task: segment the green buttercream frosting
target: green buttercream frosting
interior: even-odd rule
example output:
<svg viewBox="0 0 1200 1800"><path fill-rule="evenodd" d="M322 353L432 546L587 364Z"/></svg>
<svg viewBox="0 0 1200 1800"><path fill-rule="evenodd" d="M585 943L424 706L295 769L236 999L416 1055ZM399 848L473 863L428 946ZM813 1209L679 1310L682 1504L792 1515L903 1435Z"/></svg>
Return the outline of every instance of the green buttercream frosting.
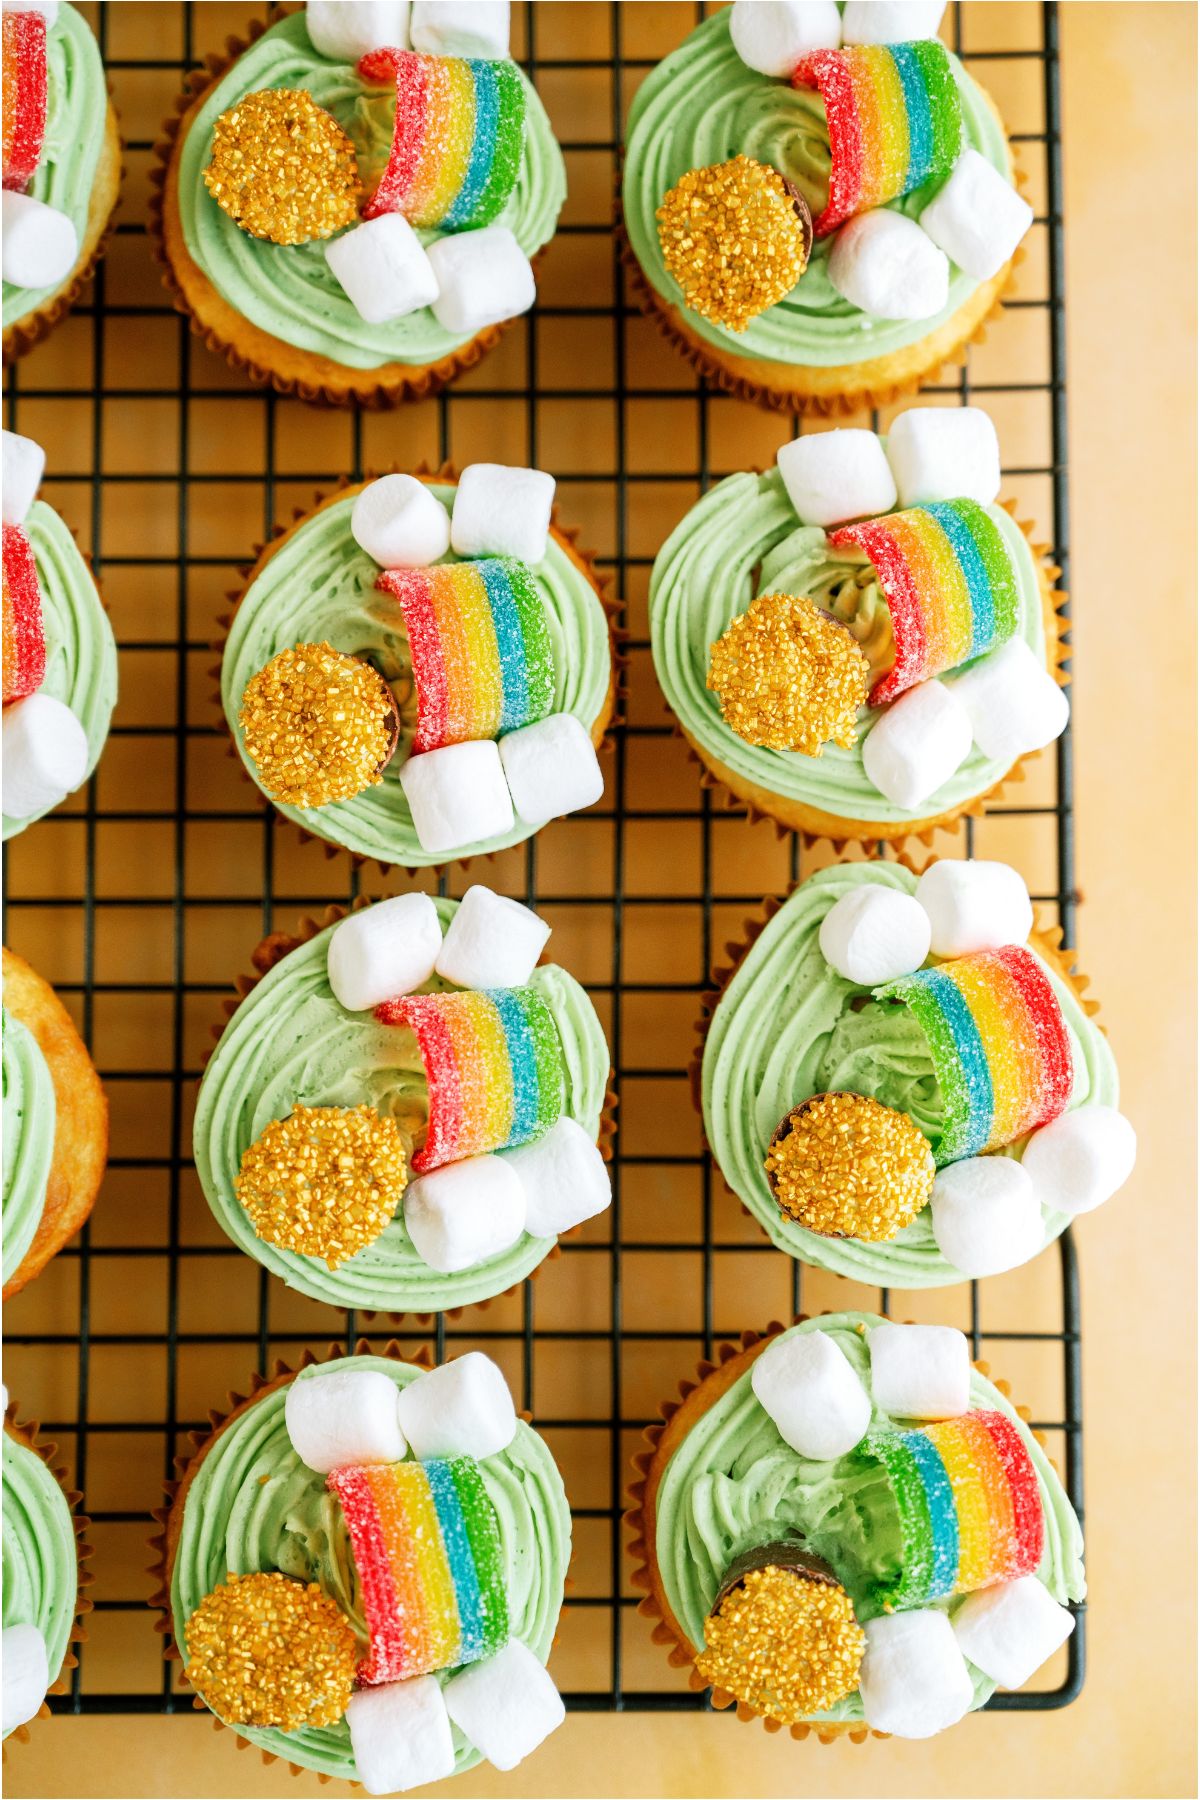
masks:
<svg viewBox="0 0 1200 1800"><path fill-rule="evenodd" d="M899 1570L901 1540L896 1510L878 1468L855 1453L831 1462L812 1462L790 1449L753 1393L749 1371L699 1417L670 1458L657 1492L655 1557L671 1610L697 1650L703 1647L705 1625L728 1565L746 1550L791 1537L800 1538L829 1563L849 1593L861 1621L879 1609L868 1598L875 1581ZM1045 1524L1045 1547L1037 1575L1060 1604L1084 1599L1081 1528L1053 1467L1014 1408L988 1379L972 1371L970 1406L1002 1412L1018 1430L1036 1468ZM784 1337L820 1329L835 1342L870 1391L870 1358L865 1334L882 1320L872 1314L850 1312L821 1316L794 1327ZM815 1717L818 1722L863 1719L857 1691ZM987 1701L996 1685L970 1664L976 1709ZM899 1422L875 1408L872 1430L888 1429ZM962 1601L957 1598L930 1603L952 1613Z"/></svg>
<svg viewBox="0 0 1200 1800"><path fill-rule="evenodd" d="M306 810L274 802L277 811L300 826L366 857L415 868L445 861L445 853L427 853L419 844L399 777L416 720L409 643L397 601L375 586L380 570L350 535L355 493L311 515L273 555L238 605L224 653L221 676L222 707L251 778L256 771L245 755L239 717L243 693L250 679L279 651L302 642L327 641L337 650L367 657L393 687L405 722L400 745L381 782L348 800ZM607 618L593 586L553 537L544 559L530 571L545 607L554 661L553 711L573 712L590 730L604 709L612 671ZM517 820L509 833L455 852L461 857L498 850L523 841L537 829ZM430 489L449 511L453 507L454 486L439 484Z"/></svg>
<svg viewBox="0 0 1200 1800"><path fill-rule="evenodd" d="M203 1599L231 1573L278 1572L306 1581L315 1581L341 1605L361 1635L364 1629L353 1557L340 1509L321 1476L304 1465L292 1447L285 1425L286 1387L265 1394L217 1435L188 1489L171 1578L171 1603L175 1641L183 1648L187 1621ZM520 1422L510 1447L478 1465L498 1519L511 1633L545 1661L549 1654L561 1606L571 1541L571 1519L559 1472L545 1443L529 1425ZM274 1755L342 1781L357 1779L347 1723L293 1731L237 1726L239 1734ZM336 1370L380 1370L402 1387L422 1377L422 1371L388 1359L364 1356L334 1363ZM481 1756L454 1728L455 1768L458 1774L478 1764ZM320 1379L322 1371L314 1367L296 1379Z"/></svg>
<svg viewBox="0 0 1200 1800"><path fill-rule="evenodd" d="M770 1192L763 1164L771 1135L790 1109L814 1093L843 1089L872 1095L886 1105L910 1113L927 1136L934 1137L944 1124L937 1081L924 1035L907 1010L862 1000L871 991L843 979L827 964L817 942L821 921L836 901L863 883L874 883L911 895L917 878L892 861L821 869L802 884L767 925L724 990L710 1025L703 1054L702 1097L706 1135L724 1178L778 1247L801 1260L871 1285L917 1288L951 1284L963 1278L936 1248L928 1208L888 1243L823 1237L782 1216ZM1042 962L1067 1024L1074 1069L1071 1110L1089 1104L1118 1105L1118 1074L1107 1040L1086 1014L1074 990ZM1043 1209L1046 1244L1058 1236L1069 1222L1067 1214Z"/></svg>
<svg viewBox="0 0 1200 1800"><path fill-rule="evenodd" d="M544 1258L555 1240L524 1235L509 1249L459 1274L439 1275L416 1254L400 1213L378 1239L332 1271L322 1260L277 1248L258 1239L232 1187L244 1152L272 1120L288 1116L298 1104L352 1107L364 1103L396 1118L408 1142L427 1119L427 1085L415 1037L408 1029L377 1024L371 1013L348 1013L333 996L326 974L330 928L286 956L248 995L229 1022L205 1071L197 1105L193 1143L197 1170L211 1208L230 1239L300 1293L336 1306L402 1313L440 1311L490 1298L525 1278ZM561 1040L565 1077L565 1113L598 1137L610 1065L605 1035L587 994L565 970L549 963L535 969L529 984L547 1004ZM444 930L457 909L455 900L435 899ZM449 985L435 976L422 991L445 991Z"/></svg>
<svg viewBox="0 0 1200 1800"><path fill-rule="evenodd" d="M5 1286L16 1272L32 1242L41 1219L54 1146L56 1103L51 1073L37 1041L24 1024L4 1008L2 1034L3 1103L3 1282Z"/></svg>
<svg viewBox="0 0 1200 1800"><path fill-rule="evenodd" d="M279 87L304 89L341 124L355 145L368 194L386 163L395 108L395 84L365 85L351 64L331 61L312 48L302 10L274 25L241 55L212 90L188 130L179 161L178 196L182 229L188 253L225 300L250 322L284 342L352 368L369 370L390 362L422 366L445 357L470 340L442 329L429 306L380 325L364 321L328 267L323 241L286 247L250 237L211 198L201 179L211 154L213 128L218 117L248 93ZM565 166L541 101L522 72L526 95L525 153L514 192L494 223L507 226L530 258L551 238L566 194ZM426 245L443 234L425 229L418 234Z"/></svg>
<svg viewBox="0 0 1200 1800"><path fill-rule="evenodd" d="M72 1514L59 1483L38 1455L5 1431L3 1440L2 1507L3 1626L35 1625L46 1642L51 1684L58 1678L69 1644L78 1597L78 1564Z"/></svg>

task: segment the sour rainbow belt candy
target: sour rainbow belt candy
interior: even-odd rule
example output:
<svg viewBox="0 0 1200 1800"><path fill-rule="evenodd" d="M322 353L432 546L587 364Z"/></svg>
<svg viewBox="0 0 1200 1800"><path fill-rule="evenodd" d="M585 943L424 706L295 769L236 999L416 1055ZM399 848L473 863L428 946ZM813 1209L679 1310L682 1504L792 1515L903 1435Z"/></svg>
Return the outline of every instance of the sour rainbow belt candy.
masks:
<svg viewBox="0 0 1200 1800"><path fill-rule="evenodd" d="M46 119L47 97L46 20L38 11L4 11L2 25L2 122L3 188L23 192L36 170L42 150Z"/></svg>
<svg viewBox="0 0 1200 1800"><path fill-rule="evenodd" d="M3 704L24 698L38 690L45 676L46 656L41 597L34 555L26 532L18 526L4 526L3 531Z"/></svg>

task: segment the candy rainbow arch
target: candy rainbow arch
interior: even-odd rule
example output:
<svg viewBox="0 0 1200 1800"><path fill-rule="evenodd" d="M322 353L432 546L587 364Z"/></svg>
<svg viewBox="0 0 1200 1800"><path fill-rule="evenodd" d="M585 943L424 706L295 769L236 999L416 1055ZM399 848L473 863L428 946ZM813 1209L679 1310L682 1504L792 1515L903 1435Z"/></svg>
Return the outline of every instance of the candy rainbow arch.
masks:
<svg viewBox="0 0 1200 1800"><path fill-rule="evenodd" d="M38 167L44 138L47 104L46 20L40 12L4 10L2 24L2 136L3 188L23 192Z"/></svg>
<svg viewBox="0 0 1200 1800"><path fill-rule="evenodd" d="M41 686L45 675L46 657L41 594L32 546L24 530L16 526L3 526L3 595L3 704L27 697Z"/></svg>

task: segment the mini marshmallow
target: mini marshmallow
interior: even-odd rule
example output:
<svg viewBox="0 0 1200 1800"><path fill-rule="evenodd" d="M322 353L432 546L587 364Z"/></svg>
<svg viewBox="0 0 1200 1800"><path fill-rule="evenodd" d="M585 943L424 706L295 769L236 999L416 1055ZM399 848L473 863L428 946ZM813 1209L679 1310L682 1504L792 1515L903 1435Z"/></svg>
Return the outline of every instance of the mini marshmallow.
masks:
<svg viewBox="0 0 1200 1800"><path fill-rule="evenodd" d="M1033 926L1033 908L1025 882L1016 870L1000 862L946 858L931 864L918 881L914 899L926 913L930 927L930 946L936 956L946 958L1026 943Z"/></svg>
<svg viewBox="0 0 1200 1800"><path fill-rule="evenodd" d="M965 1277L974 1278L1001 1273L1023 1264L1040 1252L1045 1242L1045 1226L1032 1181L1020 1162L1001 1154L969 1158L941 1169L937 1174L930 1203L930 1215L935 1242L945 1259Z"/></svg>
<svg viewBox="0 0 1200 1800"><path fill-rule="evenodd" d="M88 742L83 726L68 706L42 691L4 707L2 727L3 810L11 819L28 819L58 804L85 779L88 761Z"/></svg>
<svg viewBox="0 0 1200 1800"><path fill-rule="evenodd" d="M398 213L388 212L362 222L325 244L327 264L363 320L374 325L399 318L438 301L439 281L429 257L409 222Z"/></svg>
<svg viewBox="0 0 1200 1800"><path fill-rule="evenodd" d="M340 1467L399 1462L406 1454L407 1444L399 1423L398 1386L382 1371L334 1368L325 1373L297 1377L286 1388L285 1425L294 1450L308 1467L324 1475Z"/></svg>
<svg viewBox="0 0 1200 1800"><path fill-rule="evenodd" d="M526 1199L518 1178L501 1158L488 1154L446 1164L414 1180L406 1191L403 1204L404 1220L415 1249L424 1262L439 1273L451 1274L480 1264L516 1244L526 1227Z"/></svg>
<svg viewBox="0 0 1200 1800"><path fill-rule="evenodd" d="M31 1624L18 1624L4 1628L0 1640L0 1659L2 1663L2 1729L5 1736L18 1727L31 1721L37 1715L51 1683L46 1642L38 1626Z"/></svg>
<svg viewBox="0 0 1200 1800"><path fill-rule="evenodd" d="M355 65L362 56L375 49L388 48L406 49L408 45L409 0L309 0L304 13L310 42L320 54L332 60Z"/></svg>
<svg viewBox="0 0 1200 1800"><path fill-rule="evenodd" d="M414 0L411 18L412 48L425 54L499 60L509 56L510 24L510 0Z"/></svg>
<svg viewBox="0 0 1200 1800"><path fill-rule="evenodd" d="M537 295L532 266L511 231L505 226L495 225L441 237L430 246L429 257L440 292L433 305L434 316L443 329L457 337L465 337L530 310Z"/></svg>
<svg viewBox="0 0 1200 1800"><path fill-rule="evenodd" d="M525 986L550 935L551 927L530 909L477 883L467 890L438 947L435 964L437 973L460 988L481 989Z"/></svg>
<svg viewBox="0 0 1200 1800"><path fill-rule="evenodd" d="M846 44L895 44L936 37L945 9L944 0L847 0L842 18L842 41Z"/></svg>
<svg viewBox="0 0 1200 1800"><path fill-rule="evenodd" d="M961 700L945 684L929 679L906 691L884 711L863 742L863 767L867 778L892 805L905 810L916 809L941 787L970 755L972 740L970 716Z"/></svg>
<svg viewBox="0 0 1200 1800"><path fill-rule="evenodd" d="M1010 1690L1021 1687L1070 1636L1075 1627L1074 1615L1058 1603L1035 1574L970 1594L953 1616L953 1628L961 1653L995 1683Z"/></svg>
<svg viewBox="0 0 1200 1800"><path fill-rule="evenodd" d="M46 458L44 450L33 440L11 431L2 430L2 481L0 485L0 513L4 525L17 526L22 525L34 501L43 476Z"/></svg>
<svg viewBox="0 0 1200 1800"><path fill-rule="evenodd" d="M575 1120L564 1115L544 1137L501 1155L503 1160L513 1169L521 1183L526 1199L526 1230L535 1237L551 1237L568 1230L610 1207L612 1196L611 1182L606 1165L594 1138Z"/></svg>
<svg viewBox="0 0 1200 1800"><path fill-rule="evenodd" d="M930 948L930 919L912 896L873 884L865 884L840 897L821 922L818 945L827 963L844 979L866 988L915 972L924 964Z"/></svg>
<svg viewBox="0 0 1200 1800"><path fill-rule="evenodd" d="M517 1638L512 1638L497 1654L473 1664L451 1678L443 1692L448 1715L464 1736L497 1770L511 1771L565 1720L565 1707L553 1680L536 1655Z"/></svg>
<svg viewBox="0 0 1200 1800"><path fill-rule="evenodd" d="M57 19L59 8L58 0L12 0L12 3L6 5L4 10L15 12L36 12L41 14L46 23L47 31L54 25Z"/></svg>
<svg viewBox="0 0 1200 1800"><path fill-rule="evenodd" d="M531 565L543 561L547 550L552 505L556 486L555 478L542 470L480 462L464 468L455 494L450 539L455 552L463 558L497 555L513 557Z"/></svg>
<svg viewBox="0 0 1200 1800"><path fill-rule="evenodd" d="M330 937L327 954L328 981L337 1002L350 1012L363 1012L387 1000L414 992L431 978L443 939L436 906L427 894L409 893L382 900L365 909L354 912L337 925Z"/></svg>
<svg viewBox="0 0 1200 1800"><path fill-rule="evenodd" d="M5 281L24 289L52 288L62 283L75 265L79 252L78 236L75 225L68 215L28 194L3 190L0 220Z"/></svg>
<svg viewBox="0 0 1200 1800"><path fill-rule="evenodd" d="M927 407L913 407L894 419L887 433L886 454L901 506L907 508L919 503L969 497L984 505L996 501L1001 485L1000 452L996 429L989 415L979 407Z"/></svg>
<svg viewBox="0 0 1200 1800"><path fill-rule="evenodd" d="M967 710L974 740L987 758L1011 764L1020 756L1045 747L1061 735L1069 717L1067 695L1024 640L1016 636L985 656L951 684L956 697Z"/></svg>
<svg viewBox="0 0 1200 1800"><path fill-rule="evenodd" d="M453 1775L455 1759L451 1727L442 1688L432 1674L413 1679L362 1687L351 1695L346 1711L356 1778L370 1795L391 1795Z"/></svg>
<svg viewBox="0 0 1200 1800"><path fill-rule="evenodd" d="M813 50L838 47L842 40L842 20L834 0L734 0L729 19L730 34L734 49L743 62L753 70L772 77L790 78L799 60Z"/></svg>
<svg viewBox="0 0 1200 1800"><path fill-rule="evenodd" d="M1129 1178L1136 1160L1137 1142L1134 1126L1120 1112L1108 1105L1091 1104L1069 1111L1033 1133L1026 1144L1021 1165L1031 1181L1037 1202L1051 1211L1076 1215L1091 1211L1115 1194Z"/></svg>
<svg viewBox="0 0 1200 1800"><path fill-rule="evenodd" d="M400 769L400 780L422 849L433 854L455 851L505 834L514 827L513 806L497 746L490 740L449 745L411 758Z"/></svg>
<svg viewBox="0 0 1200 1800"><path fill-rule="evenodd" d="M469 1352L408 1383L400 1391L400 1421L414 1456L421 1460L468 1455L479 1461L508 1447L517 1433L517 1418L509 1388L497 1364L482 1352Z"/></svg>
<svg viewBox="0 0 1200 1800"><path fill-rule="evenodd" d="M947 257L974 280L984 282L996 275L1012 255L1034 220L1033 209L1009 182L978 150L968 147L963 150L943 187L920 215L920 227Z"/></svg>
<svg viewBox="0 0 1200 1800"><path fill-rule="evenodd" d="M573 714L559 712L505 735L499 741L499 751L516 815L527 824L536 825L592 805L603 796L604 781L595 748L585 727Z"/></svg>
<svg viewBox="0 0 1200 1800"><path fill-rule="evenodd" d="M815 1461L830 1461L851 1451L862 1439L870 1425L871 1400L852 1365L831 1337L818 1329L775 1340L754 1361L751 1370L752 1391L788 1445L800 1455Z"/></svg>
<svg viewBox="0 0 1200 1800"><path fill-rule="evenodd" d="M937 1609L921 1609L881 1615L865 1624L866 1646L861 1669L859 1688L865 1721L873 1729L911 1740L929 1737L962 1719L973 1702L973 1685L948 1616Z"/></svg>
<svg viewBox="0 0 1200 1800"><path fill-rule="evenodd" d="M826 526L883 514L895 507L897 491L881 441L873 431L858 429L837 429L801 437L779 448L776 461L787 492L802 523Z"/></svg>
<svg viewBox="0 0 1200 1800"><path fill-rule="evenodd" d="M968 1410L971 1365L968 1341L962 1332L952 1327L885 1322L871 1329L868 1340L871 1362L872 1393L876 1407L896 1417L936 1421L960 1416Z"/></svg>
<svg viewBox="0 0 1200 1800"><path fill-rule="evenodd" d="M920 226L902 214L881 208L853 217L836 233L826 266L830 283L846 300L873 318L921 321L935 316L948 304L949 266L947 258Z"/></svg>
<svg viewBox="0 0 1200 1800"><path fill-rule="evenodd" d="M427 484L408 474L394 473L371 482L359 492L351 512L350 532L362 550L384 569L403 569L429 566L445 555L450 545L450 516Z"/></svg>

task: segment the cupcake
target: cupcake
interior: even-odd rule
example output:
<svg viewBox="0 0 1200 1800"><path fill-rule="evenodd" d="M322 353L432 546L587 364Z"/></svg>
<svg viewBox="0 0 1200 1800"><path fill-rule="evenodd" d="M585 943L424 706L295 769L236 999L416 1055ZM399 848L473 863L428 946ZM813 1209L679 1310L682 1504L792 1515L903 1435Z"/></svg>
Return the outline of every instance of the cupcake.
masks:
<svg viewBox="0 0 1200 1800"><path fill-rule="evenodd" d="M901 44L875 42L889 30L873 6L765 6L754 0L737 1L706 19L648 76L633 100L627 127L621 207L638 297L669 340L718 385L777 409L836 414L885 403L926 383L980 331L1009 284L1013 260L1034 213L1015 189L1011 151L993 102L934 35L939 7L929 7L931 35Z"/></svg>
<svg viewBox="0 0 1200 1800"><path fill-rule="evenodd" d="M121 142L97 44L87 24L75 7L54 0L42 5L3 6L3 346L5 362L31 348L70 307L96 264L117 199L121 176Z"/></svg>
<svg viewBox="0 0 1200 1800"><path fill-rule="evenodd" d="M391 474L326 497L265 548L237 604L222 652L219 695L233 742L248 774L284 819L360 857L413 868L503 849L523 841L549 819L595 803L604 787L596 752L612 715L616 689L608 614L591 563L550 519L554 480L543 472L477 463L457 477Z"/></svg>
<svg viewBox="0 0 1200 1800"><path fill-rule="evenodd" d="M1058 574L999 495L999 451L991 419L977 408L915 409L899 415L884 442L869 430L830 430L785 444L768 473L739 473L722 480L685 516L657 555L648 598L652 648L657 677L680 730L709 777L752 810L812 838L915 846L984 806L1022 759L1057 739L1068 723L1057 609L1066 599L1050 585Z"/></svg>
<svg viewBox="0 0 1200 1800"><path fill-rule="evenodd" d="M93 1063L66 1010L49 985L17 955L3 949L3 1297L7 1300L33 1279L82 1226L92 1211L105 1169L108 1138L107 1102Z"/></svg>
<svg viewBox="0 0 1200 1800"><path fill-rule="evenodd" d="M46 458L35 441L5 430L3 440L3 837L6 841L49 812L92 775L105 742L117 693L117 653L113 632L89 566L67 526L49 505L36 498Z"/></svg>
<svg viewBox="0 0 1200 1800"><path fill-rule="evenodd" d="M169 289L199 335L255 380L308 399L388 405L434 391L493 347L505 323L533 306L535 286L531 260L552 237L566 191L564 162L536 90L508 53L508 7L464 8L414 5L409 49L406 4L346 5L311 4L265 28L256 24L190 83L158 149L161 191L150 221Z"/></svg>
<svg viewBox="0 0 1200 1800"><path fill-rule="evenodd" d="M306 921L299 937L268 937L252 958L261 978L245 984L201 1081L194 1128L195 1165L214 1216L234 1243L291 1287L332 1306L400 1314L440 1312L493 1298L523 1280L553 1251L556 1237L609 1206L612 1192L600 1149L611 1061L603 1030L585 990L560 966L538 961L550 927L520 904L475 885L460 902L412 892L358 908L347 917L331 907L324 928Z"/></svg>
<svg viewBox="0 0 1200 1800"><path fill-rule="evenodd" d="M334 1347L328 1361L257 1378L207 1436L199 1435L162 1519L159 1605L169 1648L200 1700L244 1741L324 1778L361 1782L369 1794L392 1793L473 1768L486 1758L502 1770L517 1766L564 1718L563 1704L545 1667L557 1627L570 1551L571 1519L559 1472L542 1438L517 1416L502 1373L486 1356L473 1352L435 1370L404 1361L393 1343L378 1357L364 1341L350 1358Z"/></svg>
<svg viewBox="0 0 1200 1800"><path fill-rule="evenodd" d="M1021 1688L1069 1637L1085 1590L1080 1523L1036 1436L982 1363L972 1368L965 1335L947 1326L897 1325L868 1314L847 1311L743 1336L741 1349L729 1344L661 1409L666 1424L649 1429L628 1516L642 1613L656 1621L653 1635L697 1690L712 1687L714 1704L794 1735L930 1737L986 1704L997 1687Z"/></svg>
<svg viewBox="0 0 1200 1800"><path fill-rule="evenodd" d="M779 1248L809 1264L879 1287L927 1288L1011 1270L1038 1253L1077 1216L1103 1203L1128 1179L1137 1149L1133 1128L1117 1110L1117 1067L1080 979L1056 947L1060 935L1033 931L1030 898L1019 875L1002 863L942 860L918 878L892 861L833 866L809 876L782 905L769 901L707 1004L694 1076L709 1146L726 1183Z"/></svg>

